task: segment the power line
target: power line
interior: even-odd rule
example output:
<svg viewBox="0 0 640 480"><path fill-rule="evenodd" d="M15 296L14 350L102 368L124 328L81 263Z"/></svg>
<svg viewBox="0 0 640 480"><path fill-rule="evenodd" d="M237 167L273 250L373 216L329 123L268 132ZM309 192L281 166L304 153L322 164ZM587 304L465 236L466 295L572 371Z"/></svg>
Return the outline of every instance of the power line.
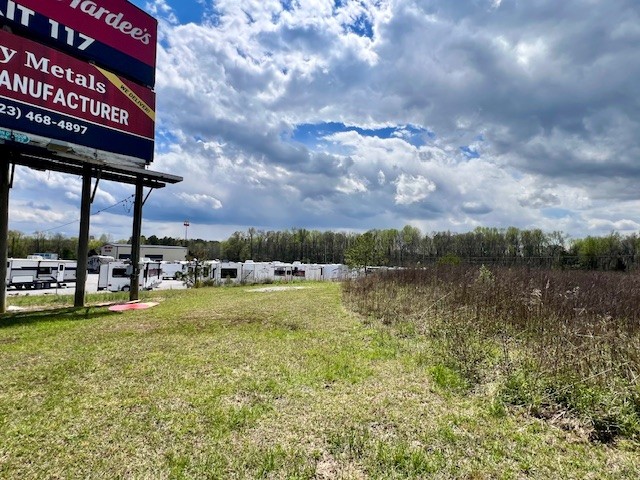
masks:
<svg viewBox="0 0 640 480"><path fill-rule="evenodd" d="M135 195L133 194L129 196L110 206L104 208L95 212L90 213L90 217L91 216L97 215L101 213L117 206L121 204L131 200ZM45 233L65 227L79 222L81 220L79 219L72 221L65 224L54 227L44 230L38 231L41 233Z"/></svg>

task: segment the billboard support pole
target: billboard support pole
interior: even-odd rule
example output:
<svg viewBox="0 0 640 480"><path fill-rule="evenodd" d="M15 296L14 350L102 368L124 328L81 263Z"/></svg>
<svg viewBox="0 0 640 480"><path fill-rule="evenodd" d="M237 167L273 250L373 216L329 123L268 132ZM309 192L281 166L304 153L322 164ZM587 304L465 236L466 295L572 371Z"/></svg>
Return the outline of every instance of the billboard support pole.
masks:
<svg viewBox="0 0 640 480"><path fill-rule="evenodd" d="M87 164L83 166L83 178L81 202L81 213L79 234L78 241L77 267L76 274L76 286L74 304L75 307L84 307L87 273L88 251L90 224L90 209L92 197L91 189L92 173L92 167Z"/></svg>
<svg viewBox="0 0 640 480"><path fill-rule="evenodd" d="M143 196L143 182L141 177L138 177L136 182L134 206L133 228L132 237L132 246L131 255L132 271L130 285L130 301L135 301L139 299L139 282L140 264L140 242L142 218Z"/></svg>
<svg viewBox="0 0 640 480"><path fill-rule="evenodd" d="M1 161L0 169L0 314L6 313L6 290L7 284L6 279L7 271L8 249L8 229L10 177L10 163L8 158Z"/></svg>

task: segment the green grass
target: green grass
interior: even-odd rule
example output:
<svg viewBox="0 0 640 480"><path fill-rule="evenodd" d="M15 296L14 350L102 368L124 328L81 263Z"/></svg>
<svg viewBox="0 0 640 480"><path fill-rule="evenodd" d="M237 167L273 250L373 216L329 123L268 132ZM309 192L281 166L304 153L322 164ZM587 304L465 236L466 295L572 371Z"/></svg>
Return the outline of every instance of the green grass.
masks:
<svg viewBox="0 0 640 480"><path fill-rule="evenodd" d="M62 300L46 299L51 311L10 314L0 321L0 478L355 478L639 478L638 445L627 440L609 446L591 442L578 431L495 405L488 394L470 391L455 372L440 362L425 338L360 318L342 307L339 285L314 283L301 290L258 293L247 287L144 293L162 303L149 310L115 314L103 307L74 309ZM9 301L32 306L38 302L34 298Z"/></svg>

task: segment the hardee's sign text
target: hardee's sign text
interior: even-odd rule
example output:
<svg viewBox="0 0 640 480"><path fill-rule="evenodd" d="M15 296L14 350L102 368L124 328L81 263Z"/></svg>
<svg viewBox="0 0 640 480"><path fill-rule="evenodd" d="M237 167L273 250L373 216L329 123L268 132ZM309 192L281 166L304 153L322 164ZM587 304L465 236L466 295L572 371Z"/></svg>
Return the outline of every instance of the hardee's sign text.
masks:
<svg viewBox="0 0 640 480"><path fill-rule="evenodd" d="M115 71L147 86L153 86L155 79L156 46L157 38L157 21L152 17L125 0L0 0L0 22L5 22L16 33L64 50L71 55L94 61L111 71Z"/></svg>

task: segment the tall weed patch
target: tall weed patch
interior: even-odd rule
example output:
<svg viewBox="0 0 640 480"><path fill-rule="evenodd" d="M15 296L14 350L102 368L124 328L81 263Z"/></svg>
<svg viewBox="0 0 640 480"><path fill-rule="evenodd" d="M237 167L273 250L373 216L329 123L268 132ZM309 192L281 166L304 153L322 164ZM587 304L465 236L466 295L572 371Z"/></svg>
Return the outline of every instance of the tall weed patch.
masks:
<svg viewBox="0 0 640 480"><path fill-rule="evenodd" d="M346 282L342 288L346 305L369 318L375 318L402 331L427 336L433 345L432 361L459 374L470 390L491 383L497 385L497 400L506 404L526 407L535 415L555 417L569 416L582 420L594 440L609 441L619 436L640 438L640 292L640 274L503 268L452 265L435 265L427 268L388 272Z"/></svg>

